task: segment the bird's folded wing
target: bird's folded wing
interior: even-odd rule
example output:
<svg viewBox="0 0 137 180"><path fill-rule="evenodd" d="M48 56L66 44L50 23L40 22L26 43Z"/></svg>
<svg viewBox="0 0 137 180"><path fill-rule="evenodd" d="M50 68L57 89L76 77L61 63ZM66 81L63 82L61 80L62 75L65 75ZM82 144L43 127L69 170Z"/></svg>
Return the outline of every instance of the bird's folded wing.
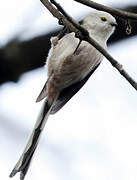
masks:
<svg viewBox="0 0 137 180"><path fill-rule="evenodd" d="M82 87L87 81L89 78L97 68L98 67L100 63L96 65L84 79L66 88L62 90L57 100L56 101L54 106L53 106L51 111L50 114L54 114L58 111L72 98Z"/></svg>

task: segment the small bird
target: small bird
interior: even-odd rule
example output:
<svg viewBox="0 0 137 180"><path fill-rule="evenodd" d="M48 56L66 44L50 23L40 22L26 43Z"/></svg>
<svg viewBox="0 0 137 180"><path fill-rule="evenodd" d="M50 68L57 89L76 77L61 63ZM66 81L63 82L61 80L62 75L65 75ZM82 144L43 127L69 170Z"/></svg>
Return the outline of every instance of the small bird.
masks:
<svg viewBox="0 0 137 180"><path fill-rule="evenodd" d="M79 45L79 39L75 37L75 33L74 32L65 34L62 38L54 37L51 41L52 46L49 52L47 60L48 77L46 82L41 92L36 101L38 102L45 98L45 102L43 108L37 121L34 127L34 129L30 137L25 149L23 153L12 172L11 171L10 177L12 177L18 172L20 172L20 180L23 180L27 172L34 153L38 144L41 133L50 114L54 114L60 110L80 89L86 82L99 65L103 59L103 55L97 50L92 45L85 41L82 41ZM96 40L104 49L108 48L106 44L108 39L114 31L117 24L115 18L110 14L103 11L98 11L96 10L86 16L85 16L81 22L81 26L82 26L89 32L89 36Z"/></svg>

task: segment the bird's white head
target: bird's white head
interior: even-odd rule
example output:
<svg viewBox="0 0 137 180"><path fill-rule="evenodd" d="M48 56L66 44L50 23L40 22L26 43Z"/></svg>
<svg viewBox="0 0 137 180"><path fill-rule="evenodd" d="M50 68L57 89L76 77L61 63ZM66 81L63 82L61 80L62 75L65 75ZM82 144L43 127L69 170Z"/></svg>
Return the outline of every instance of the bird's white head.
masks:
<svg viewBox="0 0 137 180"><path fill-rule="evenodd" d="M116 20L112 15L108 13L103 11L98 11L96 10L94 11L86 16L86 18L85 16L81 22L81 26L82 24L89 32L91 36L95 37L100 40L101 39L106 42L110 36L111 36L114 31L116 26L117 26Z"/></svg>

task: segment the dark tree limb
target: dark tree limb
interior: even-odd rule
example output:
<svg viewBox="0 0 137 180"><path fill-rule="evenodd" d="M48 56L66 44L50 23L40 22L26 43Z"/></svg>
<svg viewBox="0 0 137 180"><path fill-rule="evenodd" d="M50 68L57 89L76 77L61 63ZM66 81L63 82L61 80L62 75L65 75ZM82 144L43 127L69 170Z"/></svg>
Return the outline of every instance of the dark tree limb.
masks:
<svg viewBox="0 0 137 180"><path fill-rule="evenodd" d="M50 4L50 2L47 0L40 0L49 11L51 12L54 17L58 18L59 22L61 21L64 26L65 26L71 31L75 32L77 36L80 40L84 40L88 42L92 45L106 57L109 61L120 73L137 91L137 84L135 80L124 70L122 65L115 60L107 51L96 42L93 38L89 37L88 32L79 24L63 10L61 6L54 0L52 0ZM55 3L53 4L58 8L56 9L51 3Z"/></svg>
<svg viewBox="0 0 137 180"><path fill-rule="evenodd" d="M3 47L1 47L0 52L0 84L9 81L17 82L22 74L26 72L37 68L45 65L47 55L51 45L50 44L50 40L51 36L54 36L58 34L60 32L58 31L54 31L56 32L51 32L45 35L37 37L34 38L26 41L21 41L15 38L13 39Z"/></svg>
<svg viewBox="0 0 137 180"><path fill-rule="evenodd" d="M105 11L109 13L125 19L128 19L137 20L137 14L129 12L128 12L114 8L108 7L95 2L90 0L73 0L75 1L85 5L92 8L99 10Z"/></svg>

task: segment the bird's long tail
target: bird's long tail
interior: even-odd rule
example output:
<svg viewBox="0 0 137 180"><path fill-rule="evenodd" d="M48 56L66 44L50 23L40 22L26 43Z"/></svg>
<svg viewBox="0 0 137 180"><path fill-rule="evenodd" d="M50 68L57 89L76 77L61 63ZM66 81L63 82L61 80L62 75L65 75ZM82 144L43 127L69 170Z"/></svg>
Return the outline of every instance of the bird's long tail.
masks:
<svg viewBox="0 0 137 180"><path fill-rule="evenodd" d="M55 100L51 105L47 100L44 105L41 113L37 120L32 133L24 150L24 151L21 156L19 160L12 171L10 175L10 177L11 177L15 176L17 172L20 172L20 180L23 180L28 170L34 153L38 144L40 137L41 134L44 127L46 123L51 110L53 105L54 105Z"/></svg>

